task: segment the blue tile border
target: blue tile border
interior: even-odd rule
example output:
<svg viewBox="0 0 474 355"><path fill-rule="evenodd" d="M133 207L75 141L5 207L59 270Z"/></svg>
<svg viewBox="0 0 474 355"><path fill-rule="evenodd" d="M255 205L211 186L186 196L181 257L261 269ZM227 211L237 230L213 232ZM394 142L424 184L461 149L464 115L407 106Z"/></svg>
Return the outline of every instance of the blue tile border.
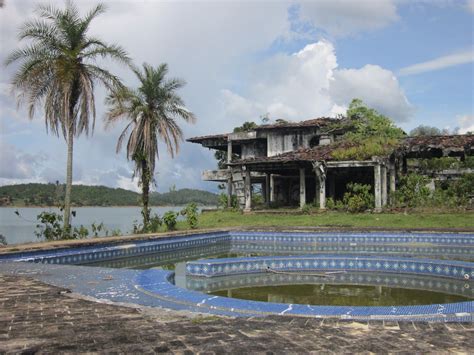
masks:
<svg viewBox="0 0 474 355"><path fill-rule="evenodd" d="M368 232L364 233L356 232L319 233L311 232L267 232L247 231L243 232L231 231L209 233L198 233L191 235L176 236L153 238L146 240L117 242L92 246L12 253L0 255L0 262L11 261L21 261L52 264L87 264L99 261L138 256L211 245L215 243L226 242L230 244L232 251L239 251L243 249L263 252L267 250L273 252L296 252L300 253L321 252L339 252L343 253L358 252L366 254L383 253L398 253L408 255L422 253L427 255L444 256L458 256L468 258L474 258L474 233L418 233Z"/></svg>
<svg viewBox="0 0 474 355"><path fill-rule="evenodd" d="M371 272L371 271L402 274L410 274L427 275L469 280L474 278L474 263L459 261L426 259L391 257L386 256L334 255L319 254L321 255L277 256L268 256L245 258L210 259L187 262L186 273L193 276L210 277L264 272L269 269L277 271L307 272L312 271L360 271Z"/></svg>
<svg viewBox="0 0 474 355"><path fill-rule="evenodd" d="M400 320L423 321L447 321L472 322L474 318L474 301L445 304L439 304L415 306L381 307L326 306L318 306L295 304L284 304L242 300L217 296L212 296L197 292L183 289L175 286L169 282L172 273L159 270L146 270L137 276L137 289L142 291L151 296L166 302L175 302L182 307L192 307L202 312L217 314L227 313L237 316L254 316L277 315L314 317L337 317L341 319L366 320Z"/></svg>

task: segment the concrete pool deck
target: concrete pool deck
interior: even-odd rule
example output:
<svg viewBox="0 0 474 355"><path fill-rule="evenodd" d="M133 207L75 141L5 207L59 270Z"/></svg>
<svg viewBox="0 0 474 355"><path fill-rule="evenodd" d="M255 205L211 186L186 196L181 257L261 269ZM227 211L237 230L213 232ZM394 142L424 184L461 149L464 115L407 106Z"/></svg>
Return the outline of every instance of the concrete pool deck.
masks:
<svg viewBox="0 0 474 355"><path fill-rule="evenodd" d="M179 312L101 303L69 293L66 289L48 285L26 276L0 274L0 353L38 353L77 352L211 354L232 353L255 354L312 353L318 352L341 353L392 353L396 352L411 353L469 353L474 347L474 325L468 323L384 322L380 321L358 322L327 319L307 319L275 316L260 318L249 318L211 317Z"/></svg>

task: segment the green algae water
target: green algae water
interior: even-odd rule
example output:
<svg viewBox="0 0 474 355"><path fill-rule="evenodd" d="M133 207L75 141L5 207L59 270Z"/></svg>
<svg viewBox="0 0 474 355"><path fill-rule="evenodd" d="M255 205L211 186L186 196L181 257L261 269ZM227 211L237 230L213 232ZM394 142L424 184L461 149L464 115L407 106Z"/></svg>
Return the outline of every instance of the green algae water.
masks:
<svg viewBox="0 0 474 355"><path fill-rule="evenodd" d="M212 246L190 248L171 252L166 252L92 263L88 266L142 269L158 268L174 272L174 284L179 287L212 295L248 300L277 303L334 306L400 306L453 303L474 300L474 282L470 280L458 280L425 276L369 273L339 273L330 278L312 277L304 279L307 275L289 272L288 275L256 274L209 278L192 277L186 274L186 262L199 259L214 259L268 255L272 253L238 252L229 252L230 246L226 243L217 243Z"/></svg>
<svg viewBox="0 0 474 355"><path fill-rule="evenodd" d="M424 290L399 288L380 286L348 285L313 284L301 285L286 285L255 287L249 287L215 291L209 293L216 296L229 297L240 299L277 303L337 306L401 306L431 304L438 304L460 302L472 300L470 298L462 296Z"/></svg>

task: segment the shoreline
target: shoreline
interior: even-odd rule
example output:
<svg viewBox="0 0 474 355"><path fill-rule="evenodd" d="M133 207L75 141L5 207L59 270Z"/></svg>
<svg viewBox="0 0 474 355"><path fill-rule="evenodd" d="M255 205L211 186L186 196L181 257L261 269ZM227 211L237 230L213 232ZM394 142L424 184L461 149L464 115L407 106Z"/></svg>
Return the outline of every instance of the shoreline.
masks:
<svg viewBox="0 0 474 355"><path fill-rule="evenodd" d="M82 206L71 206L71 208L87 208L91 207L100 208L127 208L134 207L141 208L141 206L137 205L113 205L107 206L89 205L86 205ZM55 209L59 209L59 207L55 206L28 205L30 206L0 206L0 208L42 208ZM153 205L149 206L150 208L157 207L182 207L188 205L186 204L178 204L174 205ZM198 204L198 208L199 206L208 207L215 207L215 205L202 205Z"/></svg>

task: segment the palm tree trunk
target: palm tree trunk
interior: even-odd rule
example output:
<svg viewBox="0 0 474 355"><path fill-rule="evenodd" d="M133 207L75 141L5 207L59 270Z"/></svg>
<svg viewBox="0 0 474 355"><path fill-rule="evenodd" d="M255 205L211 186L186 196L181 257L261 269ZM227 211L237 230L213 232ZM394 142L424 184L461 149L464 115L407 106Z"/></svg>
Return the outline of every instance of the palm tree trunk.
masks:
<svg viewBox="0 0 474 355"><path fill-rule="evenodd" d="M141 163L142 165L142 204L143 228L147 228L150 219L149 200L150 177L150 172L147 163L146 159L142 159Z"/></svg>
<svg viewBox="0 0 474 355"><path fill-rule="evenodd" d="M68 131L67 144L67 163L66 184L64 206L64 229L69 231L70 227L71 203L72 179L73 155L73 141L74 135L73 128L69 127Z"/></svg>

